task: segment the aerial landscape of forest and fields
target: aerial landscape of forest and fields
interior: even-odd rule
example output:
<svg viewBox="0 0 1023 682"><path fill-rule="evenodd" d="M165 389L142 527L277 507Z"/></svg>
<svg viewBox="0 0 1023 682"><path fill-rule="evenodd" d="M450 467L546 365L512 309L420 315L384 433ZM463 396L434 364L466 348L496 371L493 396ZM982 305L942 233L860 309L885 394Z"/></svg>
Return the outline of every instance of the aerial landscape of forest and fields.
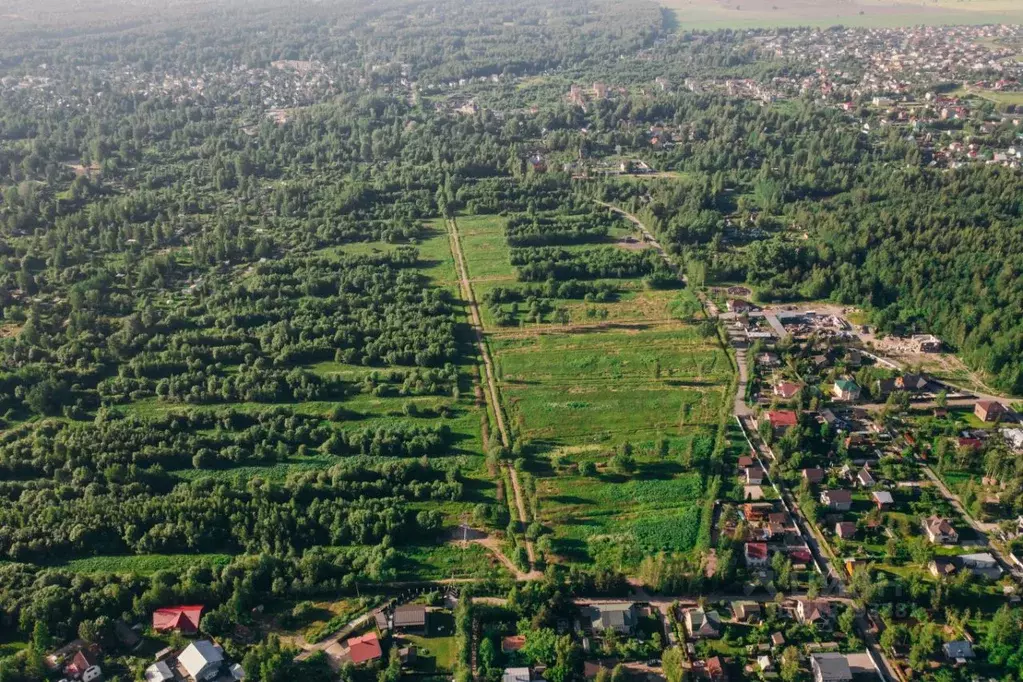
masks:
<svg viewBox="0 0 1023 682"><path fill-rule="evenodd" d="M773 680L795 682L1023 680L1023 5L1012 0L104 0L8 0L0 6L0 682L114 681L577 682Z"/></svg>

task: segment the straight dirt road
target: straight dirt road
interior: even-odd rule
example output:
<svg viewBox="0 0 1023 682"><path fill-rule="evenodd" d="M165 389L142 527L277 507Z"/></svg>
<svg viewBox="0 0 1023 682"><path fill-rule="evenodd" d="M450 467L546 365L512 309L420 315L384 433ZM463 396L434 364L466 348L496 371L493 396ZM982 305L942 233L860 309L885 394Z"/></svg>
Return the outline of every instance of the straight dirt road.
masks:
<svg viewBox="0 0 1023 682"><path fill-rule="evenodd" d="M509 450L511 446L511 440L505 423L492 360L486 340L478 305L472 286L467 265L461 247L461 241L456 220L450 217L447 221L451 251L454 257L462 295L469 308L469 320L474 332L478 352L483 365L486 391L498 428L503 446ZM524 537L528 524L528 518L517 471L505 462L504 468L507 472L512 484L520 529ZM531 570L535 565L535 554L533 544L528 538L524 541Z"/></svg>

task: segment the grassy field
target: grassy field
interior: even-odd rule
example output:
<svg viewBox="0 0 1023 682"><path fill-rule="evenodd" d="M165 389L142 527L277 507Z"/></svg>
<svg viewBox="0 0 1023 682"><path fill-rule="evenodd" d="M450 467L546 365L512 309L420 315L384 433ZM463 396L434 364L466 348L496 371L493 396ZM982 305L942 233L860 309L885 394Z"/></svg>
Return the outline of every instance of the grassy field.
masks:
<svg viewBox="0 0 1023 682"><path fill-rule="evenodd" d="M695 426L716 424L720 416L724 385L731 369L721 349L696 336L695 330L679 325L655 330L613 331L537 335L495 338L493 344L505 407L521 437L555 448L600 444L609 446L629 439L649 439L661 434L678 433Z"/></svg>
<svg viewBox="0 0 1023 682"><path fill-rule="evenodd" d="M397 580L435 580L455 578L501 578L508 577L507 569L486 549L478 545L463 547L455 545L412 547L403 549Z"/></svg>
<svg viewBox="0 0 1023 682"><path fill-rule="evenodd" d="M504 409L516 440L527 446L527 472L535 482L537 518L552 534L553 553L562 561L604 565L627 571L635 569L645 552L691 550L698 542L708 490L701 464L710 456L721 419L725 418L732 365L716 339L701 336L696 326L679 322L673 314L680 291L648 289L640 279L610 280L619 292L613 301L603 303L567 300L551 302L569 311L570 323L530 322L518 327L497 327L486 306L481 306ZM458 225L474 290L479 300L494 286L518 287L500 217L458 217ZM637 470L618 474L611 463L615 450L630 444ZM632 231L626 224L613 229L608 239L615 242ZM583 475L580 465L596 465L597 475ZM565 248L592 248L588 244Z"/></svg>
<svg viewBox="0 0 1023 682"><path fill-rule="evenodd" d="M499 216L483 215L481 216L461 216L457 218L463 253L467 263L469 277L473 284L486 281L515 282L515 270L509 260L510 248L506 242L504 232L505 219ZM482 292L476 291L478 299Z"/></svg>
<svg viewBox="0 0 1023 682"><path fill-rule="evenodd" d="M660 4L673 11L679 28L683 30L712 30L728 28L766 28L788 26L823 26L840 25L862 27L891 27L921 25L1016 23L1023 21L1023 7L1013 0L745 0L661 0Z"/></svg>
<svg viewBox="0 0 1023 682"><path fill-rule="evenodd" d="M454 634L454 617L449 611L430 611L428 618L428 633L424 636L405 633L395 637L393 645L404 646L411 644L417 646L417 661L414 668L417 673L449 672L453 670L457 653L457 643Z"/></svg>
<svg viewBox="0 0 1023 682"><path fill-rule="evenodd" d="M662 550L685 551L695 546L699 532L700 518L700 501L705 492L701 476L688 471L674 458L658 461L653 457L642 457L636 477L631 479L605 471L597 477L589 478L567 471L542 478L538 488L542 499L542 523L555 529L554 544L556 553L564 559L584 563L593 561L622 570L634 569L643 554Z"/></svg>

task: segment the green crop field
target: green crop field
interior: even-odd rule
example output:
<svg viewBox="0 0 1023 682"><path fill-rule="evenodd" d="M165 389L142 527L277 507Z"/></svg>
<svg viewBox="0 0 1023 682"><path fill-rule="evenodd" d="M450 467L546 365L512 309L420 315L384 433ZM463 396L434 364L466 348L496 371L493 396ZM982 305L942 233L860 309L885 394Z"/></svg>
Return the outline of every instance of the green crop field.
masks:
<svg viewBox="0 0 1023 682"><path fill-rule="evenodd" d="M660 4L673 12L680 30L702 30L807 26L893 27L921 25L1016 23L1023 21L1023 7L1013 0L862 0L852 2L840 0L660 0Z"/></svg>

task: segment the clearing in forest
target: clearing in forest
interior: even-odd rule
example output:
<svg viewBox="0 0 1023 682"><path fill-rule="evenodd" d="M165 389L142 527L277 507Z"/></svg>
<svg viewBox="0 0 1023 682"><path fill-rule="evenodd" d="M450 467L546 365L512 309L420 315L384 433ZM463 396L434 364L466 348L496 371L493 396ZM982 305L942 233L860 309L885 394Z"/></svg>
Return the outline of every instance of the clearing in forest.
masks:
<svg viewBox="0 0 1023 682"><path fill-rule="evenodd" d="M698 323L680 321L678 312L691 294L675 285L652 286L659 267L652 249L620 249L622 239L639 237L620 217L587 207L557 212L457 217L462 246L494 359L503 409L525 458L524 473L532 514L550 535L543 543L556 561L591 563L631 571L638 565L640 551L687 551L697 545L707 500L717 495L707 471L723 421L727 418L732 365L716 337L702 334ZM525 225L531 245L512 244L508 224ZM587 231L588 222L609 223L606 230ZM628 255L627 262L605 248Z"/></svg>

